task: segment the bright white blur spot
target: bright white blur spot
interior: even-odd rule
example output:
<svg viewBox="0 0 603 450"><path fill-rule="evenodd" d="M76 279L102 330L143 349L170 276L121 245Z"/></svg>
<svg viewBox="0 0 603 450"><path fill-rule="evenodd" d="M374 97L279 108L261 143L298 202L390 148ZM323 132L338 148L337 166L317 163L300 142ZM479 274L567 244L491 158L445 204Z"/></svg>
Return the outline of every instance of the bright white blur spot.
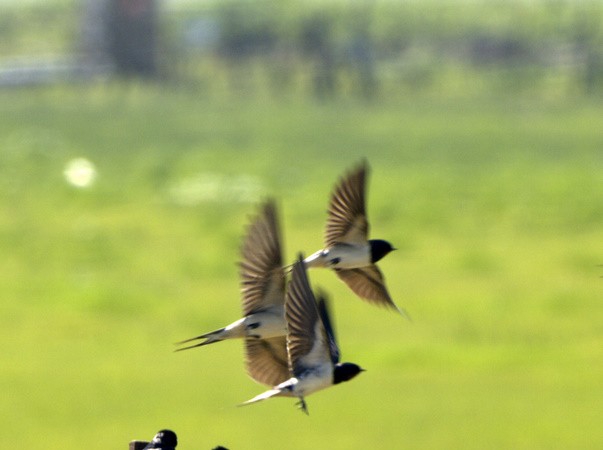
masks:
<svg viewBox="0 0 603 450"><path fill-rule="evenodd" d="M73 186L80 188L85 188L90 186L95 181L97 173L96 169L93 163L84 158L74 158L67 163L63 173L66 181Z"/></svg>

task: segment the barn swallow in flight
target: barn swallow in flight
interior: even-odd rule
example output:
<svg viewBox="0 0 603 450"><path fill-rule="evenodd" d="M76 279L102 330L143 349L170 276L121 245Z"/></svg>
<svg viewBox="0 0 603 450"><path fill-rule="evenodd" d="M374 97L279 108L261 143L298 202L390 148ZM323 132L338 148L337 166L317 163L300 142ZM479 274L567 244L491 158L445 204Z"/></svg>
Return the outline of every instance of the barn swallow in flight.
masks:
<svg viewBox="0 0 603 450"><path fill-rule="evenodd" d="M271 384L288 376L286 346L286 324L284 316L285 288L285 275L282 265L282 259L280 235L275 203L270 200L262 204L261 211L248 228L241 250L242 257L239 270L241 284L243 317L223 328L177 343L181 345L196 341L201 341L175 350L178 351L198 347L228 339L243 338L245 342L247 369L251 377L260 382ZM285 367L279 368L266 363L280 357L284 361Z"/></svg>
<svg viewBox="0 0 603 450"><path fill-rule="evenodd" d="M305 396L339 383L350 380L364 370L354 363L340 363L340 354L327 308L326 299L321 294L317 302L310 287L302 255L298 260L293 266L291 280L287 289L285 307L285 317L288 325L287 348L289 374L271 389L243 403L245 405L277 396L298 397L301 410L308 414ZM283 369L283 362L275 359L271 364Z"/></svg>
<svg viewBox="0 0 603 450"><path fill-rule="evenodd" d="M365 159L354 169L341 178L331 195L324 237L325 247L306 258L304 262L308 268L321 267L330 268L361 298L371 303L395 309L404 314L394 303L386 287L384 277L375 263L395 249L388 241L377 239L368 239L369 227L365 204L366 180L369 168Z"/></svg>

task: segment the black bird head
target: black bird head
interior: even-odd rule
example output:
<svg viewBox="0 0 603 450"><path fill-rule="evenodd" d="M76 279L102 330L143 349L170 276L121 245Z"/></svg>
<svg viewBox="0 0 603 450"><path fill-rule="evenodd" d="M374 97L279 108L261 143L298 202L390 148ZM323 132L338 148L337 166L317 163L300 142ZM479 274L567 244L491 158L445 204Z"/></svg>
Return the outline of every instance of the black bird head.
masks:
<svg viewBox="0 0 603 450"><path fill-rule="evenodd" d="M338 364L334 367L333 378L333 384L337 384L342 382L349 381L361 372L365 370L353 363L342 363Z"/></svg>
<svg viewBox="0 0 603 450"><path fill-rule="evenodd" d="M150 449L173 450L177 445L177 438L176 434L172 431L168 429L164 429L159 431L154 437L151 443L146 446L145 449Z"/></svg>
<svg viewBox="0 0 603 450"><path fill-rule="evenodd" d="M396 250L388 241L377 239L373 240L369 240L370 249L371 253L371 261L374 263L378 261L392 251Z"/></svg>

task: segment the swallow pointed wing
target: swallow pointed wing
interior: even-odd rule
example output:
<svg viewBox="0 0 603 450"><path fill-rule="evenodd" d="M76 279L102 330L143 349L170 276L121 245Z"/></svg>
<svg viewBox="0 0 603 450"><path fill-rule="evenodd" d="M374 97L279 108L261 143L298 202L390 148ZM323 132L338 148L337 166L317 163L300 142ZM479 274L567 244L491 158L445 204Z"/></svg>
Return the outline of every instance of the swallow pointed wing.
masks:
<svg viewBox="0 0 603 450"><path fill-rule="evenodd" d="M327 341L329 347L329 351L332 363L335 364L339 363L340 359L340 354L335 335L334 328L333 324L330 318L329 309L327 302L326 296L320 293L317 305L318 306L319 316L320 317L326 333Z"/></svg>
<svg viewBox="0 0 603 450"><path fill-rule="evenodd" d="M247 373L255 380L260 383L270 386L275 386L290 378L286 340L285 336L262 339L247 338L245 342Z"/></svg>
<svg viewBox="0 0 603 450"><path fill-rule="evenodd" d="M249 226L241 249L242 259L240 263L240 274L242 297L242 307L244 315L248 315L262 309L275 305L283 305L285 292L285 278L282 266L282 258L280 234L275 202L269 199L263 205L260 213Z"/></svg>
<svg viewBox="0 0 603 450"><path fill-rule="evenodd" d="M292 277L288 287L285 306L285 312L288 328L287 345L289 356L289 362L292 373L296 376L308 369L330 364L332 359L329 341L325 327L319 315L319 309L309 284L302 255L294 265L292 272Z"/></svg>
<svg viewBox="0 0 603 450"><path fill-rule="evenodd" d="M325 232L325 244L328 248L336 243L366 244L369 230L369 224L366 215L365 199L366 181L368 170L367 162L363 161L359 166L344 176L339 182L332 193L328 210L328 217Z"/></svg>
<svg viewBox="0 0 603 450"><path fill-rule="evenodd" d="M371 303L381 306L386 306L398 310L397 306L393 302L386 287L384 278L379 268L375 265L371 265L363 268L345 269L336 269L336 273L350 288L355 293L363 299Z"/></svg>

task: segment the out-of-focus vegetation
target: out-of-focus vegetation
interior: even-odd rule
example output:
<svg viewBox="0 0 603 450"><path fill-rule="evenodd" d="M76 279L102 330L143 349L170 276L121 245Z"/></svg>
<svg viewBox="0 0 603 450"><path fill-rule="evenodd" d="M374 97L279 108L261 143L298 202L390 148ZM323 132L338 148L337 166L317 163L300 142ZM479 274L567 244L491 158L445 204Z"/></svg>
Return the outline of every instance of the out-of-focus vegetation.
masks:
<svg viewBox="0 0 603 450"><path fill-rule="evenodd" d="M313 92L321 97L353 94L365 97L403 95L421 90L440 96L466 92L533 93L543 96L571 96L597 93L603 81L603 3L595 1L577 2L572 1L454 2L447 1L407 2L373 1L369 2L277 2L262 0L255 2L157 2L159 29L158 57L163 78L213 92L227 86L238 91L253 92L266 90L277 96L300 92L305 95ZM83 18L91 2L66 1L38 2L21 7L16 3L3 6L0 21L0 57L57 53L77 53L82 50Z"/></svg>
<svg viewBox="0 0 603 450"><path fill-rule="evenodd" d="M598 28L572 25L579 19L597 24L599 4L553 2L477 3L375 3L353 12L354 4L282 3L268 14L263 3L164 6L160 80L117 79L0 90L0 300L2 356L0 409L5 429L3 444L11 448L103 449L125 447L130 439L149 439L161 427L177 431L181 449L320 448L594 449L603 446L603 311L601 307L603 276L603 108L596 90L583 83L586 65L572 35ZM275 195L280 207L287 260L320 248L329 192L338 176L364 156L371 164L368 205L372 236L388 239L399 248L380 264L396 302L408 310L414 322L359 301L331 272L310 272L311 282L330 294L343 358L368 369L358 379L308 397L309 418L296 410L291 399L277 399L244 408L234 406L265 389L245 376L241 345L230 341L175 355L171 343L225 325L240 315L236 260L242 234L260 199ZM49 6L3 7L2 24L17 20L20 25L2 25L1 56L73 51L78 5L68 2ZM331 96L312 65L313 57L299 43L305 26L320 24L341 56L356 26L368 27L375 50L376 90L367 99L339 58ZM195 48L186 37L201 18L258 34L269 32L278 44L294 42L291 65L281 62L272 43L259 54L235 59L223 37L212 42L211 50ZM489 61L471 58L475 35L518 42L519 56ZM567 64L545 63L552 48L567 48ZM33 46L33 35L48 39ZM600 35L588 31L588 43Z"/></svg>

